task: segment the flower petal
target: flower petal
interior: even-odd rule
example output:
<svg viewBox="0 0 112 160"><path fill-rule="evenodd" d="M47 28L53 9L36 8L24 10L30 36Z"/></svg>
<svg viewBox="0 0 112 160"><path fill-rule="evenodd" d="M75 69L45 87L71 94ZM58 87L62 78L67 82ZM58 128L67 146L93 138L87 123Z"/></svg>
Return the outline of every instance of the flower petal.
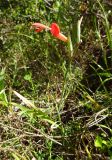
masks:
<svg viewBox="0 0 112 160"><path fill-rule="evenodd" d="M58 36L60 32L60 28L59 27L56 23L52 23L50 27L52 29L50 30L53 36L57 37Z"/></svg>
<svg viewBox="0 0 112 160"><path fill-rule="evenodd" d="M34 31L36 32L40 32L44 29L42 28L38 28Z"/></svg>
<svg viewBox="0 0 112 160"><path fill-rule="evenodd" d="M68 38L64 35L61 33L60 32L57 36L57 38L65 42L69 41L68 40Z"/></svg>
<svg viewBox="0 0 112 160"><path fill-rule="evenodd" d="M39 32L43 30L44 29L49 29L49 30L51 29L47 26L40 23L33 23L32 26L34 28L36 32Z"/></svg>

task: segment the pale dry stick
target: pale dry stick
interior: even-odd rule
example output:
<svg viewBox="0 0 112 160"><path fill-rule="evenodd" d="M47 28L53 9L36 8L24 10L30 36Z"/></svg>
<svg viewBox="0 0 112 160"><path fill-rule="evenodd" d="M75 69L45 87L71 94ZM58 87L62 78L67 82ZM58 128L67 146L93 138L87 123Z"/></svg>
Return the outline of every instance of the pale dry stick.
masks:
<svg viewBox="0 0 112 160"><path fill-rule="evenodd" d="M62 145L62 144L54 139L53 140L53 136L50 136L46 134L41 132L40 130L29 124L31 128L32 128L40 133L45 137L54 142L60 145Z"/></svg>
<svg viewBox="0 0 112 160"><path fill-rule="evenodd" d="M104 112L109 108L104 108L106 109L103 109L97 113L96 113L94 117L96 119L94 121L92 120L88 123L87 124L88 127L91 127L97 124L109 116L107 115L109 114L103 115L100 114ZM100 118L96 118L99 116L102 116Z"/></svg>
<svg viewBox="0 0 112 160"><path fill-rule="evenodd" d="M31 101L24 97L16 91L13 90L13 93L19 98L23 101L23 103L27 105L28 107L37 109L37 108Z"/></svg>
<svg viewBox="0 0 112 160"><path fill-rule="evenodd" d="M24 133L29 134L31 136L32 135L32 136L37 136L37 137L45 137L45 138L48 138L50 140L60 145L63 145L59 142L54 139L53 139L53 136L49 136L47 134L43 133L39 129L37 129L36 128L30 125L35 130L38 131L40 134L35 134L30 132L23 131L19 129L16 129L10 126L6 126L6 128L14 129L18 131L24 132ZM2 123L3 127L5 127ZM1 124L1 123L0 123ZM41 134L41 135L40 135Z"/></svg>
<svg viewBox="0 0 112 160"><path fill-rule="evenodd" d="M102 115L100 114L106 111L107 109L108 111L108 108L104 108L106 109L103 109L97 113L96 112L95 121L96 121L98 116Z"/></svg>
<svg viewBox="0 0 112 160"><path fill-rule="evenodd" d="M43 137L43 135L37 134L35 134L31 132L29 132L19 129L9 126L5 125L1 123L0 124L0 125L7 129L8 129L8 128L16 131L21 132L23 133L23 131L25 135L26 134L30 136L31 135L38 136L39 137Z"/></svg>
<svg viewBox="0 0 112 160"><path fill-rule="evenodd" d="M105 112L106 110L108 110L108 108L103 109L96 114L96 116L95 116L95 122L96 121L98 116L100 116L100 115L104 117L104 115L101 115L101 113ZM99 125L99 127L108 136L108 134L105 132L105 130ZM109 116L109 114L107 114L107 116ZM106 115L105 115L106 116ZM98 124L97 125L98 125Z"/></svg>
<svg viewBox="0 0 112 160"><path fill-rule="evenodd" d="M92 123L92 121L88 123L87 124L87 125L89 128L94 126L95 125L96 125L100 122L108 117L108 113L107 115L100 115L103 116L97 119L95 117L95 119Z"/></svg>
<svg viewBox="0 0 112 160"><path fill-rule="evenodd" d="M43 137L43 138L46 137L48 139L60 145L62 145L62 144L54 139L52 137L45 134L43 134L43 133L40 135L39 134L29 133L29 132L24 132L28 134L26 135L24 134L19 136L19 137L12 138L4 141L6 141L0 142L0 149L4 143L5 144L5 143L12 143L14 140L18 140L25 137L41 137L42 138ZM29 135L28 135L29 134Z"/></svg>
<svg viewBox="0 0 112 160"><path fill-rule="evenodd" d="M94 126L95 125L96 125L100 122L108 117L108 115L104 115L106 116L102 116L101 118L97 119L91 123L89 122L87 125L89 128Z"/></svg>
<svg viewBox="0 0 112 160"><path fill-rule="evenodd" d="M18 140L24 137L26 135L21 135L17 137L16 137L6 140L2 141L1 143L0 141L1 146L0 147L5 143L9 143L11 141L12 144L13 140L17 140L18 138Z"/></svg>

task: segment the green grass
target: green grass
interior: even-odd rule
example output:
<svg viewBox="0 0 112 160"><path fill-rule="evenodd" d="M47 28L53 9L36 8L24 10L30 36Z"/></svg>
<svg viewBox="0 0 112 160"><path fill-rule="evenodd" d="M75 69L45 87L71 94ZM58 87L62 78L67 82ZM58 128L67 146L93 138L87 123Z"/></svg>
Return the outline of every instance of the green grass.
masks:
<svg viewBox="0 0 112 160"><path fill-rule="evenodd" d="M112 117L112 32L112 12L109 4L98 0L95 2L87 2L73 0L55 1L22 1L14 0L4 1L0 1L1 10L0 31L0 160L55 160L66 160L77 159L75 160L94 159L112 159L112 125L111 121ZM69 42L65 43L53 37L49 32L45 31L36 34L31 28L32 22L40 22L49 26L53 22L57 22L61 28L61 32L69 38Z"/></svg>

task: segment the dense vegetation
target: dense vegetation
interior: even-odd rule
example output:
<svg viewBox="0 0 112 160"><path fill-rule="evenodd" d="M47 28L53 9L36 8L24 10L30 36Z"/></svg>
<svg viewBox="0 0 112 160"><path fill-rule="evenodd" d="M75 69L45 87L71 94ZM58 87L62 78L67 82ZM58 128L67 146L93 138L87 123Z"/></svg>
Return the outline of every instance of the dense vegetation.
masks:
<svg viewBox="0 0 112 160"><path fill-rule="evenodd" d="M30 1L26 0L0 0L0 75L0 159L3 160L58 160L69 160L73 159L80 160L92 159L99 160L103 160L112 159L112 9L112 2L108 0L37 0ZM39 22L49 26L55 21L60 27L62 33L67 36L69 40L67 43L55 38L47 31L36 33L31 27L33 22ZM82 22L80 21L82 16Z"/></svg>

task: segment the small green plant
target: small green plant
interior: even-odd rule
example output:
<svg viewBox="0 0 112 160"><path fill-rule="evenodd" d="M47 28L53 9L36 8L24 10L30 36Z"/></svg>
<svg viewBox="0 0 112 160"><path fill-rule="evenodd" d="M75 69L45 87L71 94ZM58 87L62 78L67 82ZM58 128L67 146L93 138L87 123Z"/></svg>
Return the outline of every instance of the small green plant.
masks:
<svg viewBox="0 0 112 160"><path fill-rule="evenodd" d="M27 73L24 77L24 79L30 83L31 84L31 88L34 92L35 90L35 86L33 82L32 75L31 71L30 73Z"/></svg>
<svg viewBox="0 0 112 160"><path fill-rule="evenodd" d="M110 157L111 160L112 158L112 149L111 151L112 147L112 137L106 140L105 137L99 136L97 136L94 143L95 147L100 149L101 151L106 152L108 151L108 153Z"/></svg>

